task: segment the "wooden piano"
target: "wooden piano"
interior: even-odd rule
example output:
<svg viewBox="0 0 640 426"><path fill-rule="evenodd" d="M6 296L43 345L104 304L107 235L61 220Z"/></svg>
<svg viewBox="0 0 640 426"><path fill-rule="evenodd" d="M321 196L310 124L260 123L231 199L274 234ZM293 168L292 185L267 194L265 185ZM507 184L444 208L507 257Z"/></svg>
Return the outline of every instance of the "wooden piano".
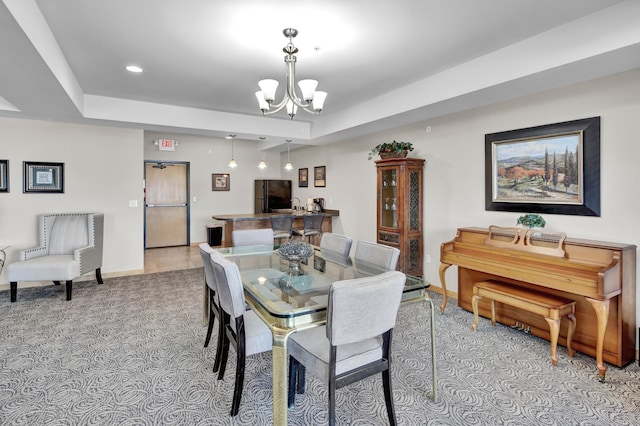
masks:
<svg viewBox="0 0 640 426"><path fill-rule="evenodd" d="M635 314L636 298L635 293L636 245L565 238L564 234L553 234L519 228L503 228L492 226L488 228L459 228L454 239L441 245L440 280L445 291L441 311L445 309L447 301L446 293L445 272L451 265L458 265L458 305L472 312L473 283L481 281L496 280L524 288L547 293L576 301L576 314L577 324L572 344L577 351L595 357L600 380L604 380L606 369L605 362L621 367L634 360L636 337ZM543 318L506 305L496 304L496 320L507 325L526 324L534 335L549 340L549 328ZM480 300L479 314L490 318L490 303ZM566 329L561 329L559 343L566 345Z"/></svg>

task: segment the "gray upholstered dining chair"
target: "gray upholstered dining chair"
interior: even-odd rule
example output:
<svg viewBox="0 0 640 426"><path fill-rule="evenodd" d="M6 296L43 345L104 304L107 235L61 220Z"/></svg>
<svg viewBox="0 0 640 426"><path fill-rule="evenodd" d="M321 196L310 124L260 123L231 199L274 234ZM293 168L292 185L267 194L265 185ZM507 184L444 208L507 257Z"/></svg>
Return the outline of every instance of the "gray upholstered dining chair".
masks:
<svg viewBox="0 0 640 426"><path fill-rule="evenodd" d="M237 265L224 258L221 254L214 252L211 256L213 268L219 296L220 306L222 310L224 328L220 366L218 374L218 381L224 377L230 344L236 349L236 373L231 412L231 416L237 415L241 401L244 379L246 357L255 354L272 350L272 334L269 326L262 321L254 311L245 311L245 304L244 293L239 270Z"/></svg>
<svg viewBox="0 0 640 426"><path fill-rule="evenodd" d="M243 246L270 245L274 245L274 233L272 228L263 228L261 229L256 229L236 230L232 231L232 241L234 247Z"/></svg>
<svg viewBox="0 0 640 426"><path fill-rule="evenodd" d="M393 401L390 369L391 365L391 353L392 331L395 325L406 277L403 273L396 271L389 271L379 275L335 282L331 286L329 292L326 326L308 329L292 334L288 342L289 362L289 382L288 399L289 407L293 408L295 404L295 394L304 392L305 374L307 370L328 383L329 389L329 425L335 425L336 390L378 373L382 373L383 386L388 417L391 426L396 424L395 411Z"/></svg>
<svg viewBox="0 0 640 426"><path fill-rule="evenodd" d="M303 240L306 236L308 242L310 242L311 237L317 235L322 235L322 224L325 216L321 214L305 214L303 217L303 228L294 230L295 234L302 236Z"/></svg>
<svg viewBox="0 0 640 426"><path fill-rule="evenodd" d="M281 243L283 239L290 239L292 235L295 216L293 215L276 215L271 217L271 226L274 234L274 238L279 240Z"/></svg>
<svg viewBox="0 0 640 426"><path fill-rule="evenodd" d="M11 302L15 302L17 297L17 283L25 281L53 281L57 286L62 281L66 281L66 300L70 301L72 297L72 281L85 274L95 271L96 280L99 284L103 283L101 272L103 256L103 239L104 215L100 213L60 213L39 215L39 247L19 251L19 261L7 265L7 276L10 283L10 294Z"/></svg>
<svg viewBox="0 0 640 426"><path fill-rule="evenodd" d="M214 272L211 255L214 251L206 242L199 245L204 269L205 281L207 288L207 296L209 309L208 312L208 326L205 340L204 347L208 347L211 337L215 320L218 319L218 332L215 357L214 361L213 372L219 371L221 357L222 337L224 332L224 328L223 324L216 279Z"/></svg>
<svg viewBox="0 0 640 426"><path fill-rule="evenodd" d="M354 258L355 262L365 262L373 265L377 265L388 270L395 270L396 268L400 253L399 249L385 245L362 241L357 241Z"/></svg>
<svg viewBox="0 0 640 426"><path fill-rule="evenodd" d="M349 256L353 240L350 238L343 235L332 233L327 232L322 234L320 245L321 250L326 251L333 252L341 255L346 257Z"/></svg>

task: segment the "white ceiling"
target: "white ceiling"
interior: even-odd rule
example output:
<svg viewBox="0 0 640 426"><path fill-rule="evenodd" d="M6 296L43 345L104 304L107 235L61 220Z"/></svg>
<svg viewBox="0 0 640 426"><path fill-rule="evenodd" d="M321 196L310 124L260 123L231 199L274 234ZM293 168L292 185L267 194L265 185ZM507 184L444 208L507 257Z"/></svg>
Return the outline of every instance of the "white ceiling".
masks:
<svg viewBox="0 0 640 426"><path fill-rule="evenodd" d="M261 135L268 139L261 147L277 149L288 138L299 144L320 144L339 140L640 67L640 1L597 0L219 0L1 0L0 7L0 116L7 116L134 127L155 130L219 136L235 133L239 138L257 141ZM284 83L283 47L287 42L281 31L289 26L298 29L297 77L319 79L319 89L329 92L323 113L316 117L300 111L293 121L283 112L271 117L262 117L254 95L260 78L274 78L280 81L279 97ZM123 68L131 63L145 68L142 74L130 74Z"/></svg>

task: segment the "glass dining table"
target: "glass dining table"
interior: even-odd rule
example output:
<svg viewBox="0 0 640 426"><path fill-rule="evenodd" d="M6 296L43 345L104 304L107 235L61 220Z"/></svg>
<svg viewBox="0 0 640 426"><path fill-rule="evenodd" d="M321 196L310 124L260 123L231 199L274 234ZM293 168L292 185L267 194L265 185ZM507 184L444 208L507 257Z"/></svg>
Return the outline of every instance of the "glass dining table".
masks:
<svg viewBox="0 0 640 426"><path fill-rule="evenodd" d="M244 289L246 302L269 326L273 334L272 351L272 361L273 425L287 425L287 375L288 371L287 340L292 333L308 328L324 325L326 321L326 313L329 287L336 281L376 275L387 271L377 265L355 260L337 253L326 251L314 246L312 255L304 261L289 261L281 257L273 246L244 246L217 249L221 254L238 265ZM437 401L435 345L434 305L426 290L429 286L428 281L417 277L407 276L402 299L403 303L423 301L430 305L432 368L432 400ZM205 304L204 315L208 315L208 308Z"/></svg>

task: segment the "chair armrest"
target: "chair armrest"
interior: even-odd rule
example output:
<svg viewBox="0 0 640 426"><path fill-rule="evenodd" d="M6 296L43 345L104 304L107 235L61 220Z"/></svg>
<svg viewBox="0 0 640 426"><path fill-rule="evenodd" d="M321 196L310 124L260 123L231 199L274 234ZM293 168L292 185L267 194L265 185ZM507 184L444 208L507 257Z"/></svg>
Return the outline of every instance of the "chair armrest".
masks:
<svg viewBox="0 0 640 426"><path fill-rule="evenodd" d="M19 260L23 261L48 255L48 248L40 246L42 247L37 247L19 251Z"/></svg>
<svg viewBox="0 0 640 426"><path fill-rule="evenodd" d="M74 259L78 261L80 266L80 271L81 275L92 271L102 266L102 251L94 245L90 245L74 250Z"/></svg>

